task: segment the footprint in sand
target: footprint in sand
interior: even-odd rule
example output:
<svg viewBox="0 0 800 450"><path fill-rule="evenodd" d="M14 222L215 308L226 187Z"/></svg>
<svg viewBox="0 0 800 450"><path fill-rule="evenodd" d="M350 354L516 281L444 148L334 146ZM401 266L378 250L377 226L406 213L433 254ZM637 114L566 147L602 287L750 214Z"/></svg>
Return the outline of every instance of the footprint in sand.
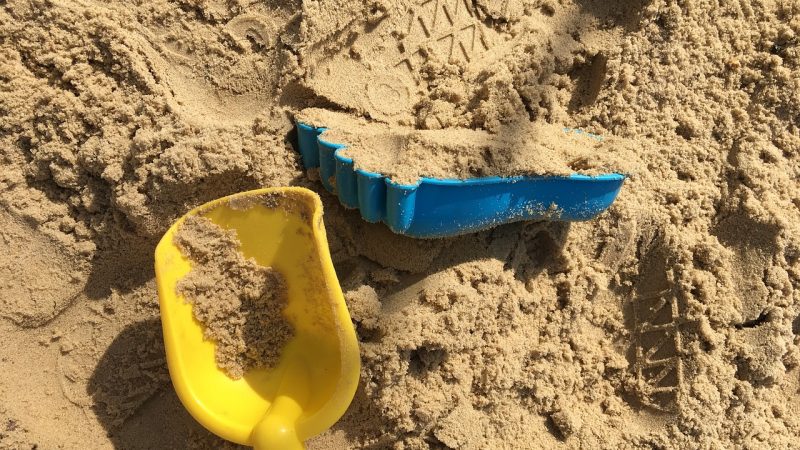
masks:
<svg viewBox="0 0 800 450"><path fill-rule="evenodd" d="M734 360L737 378L757 386L770 385L779 381L786 372L782 359L792 338L791 325L781 321L780 314L770 314L782 297L775 290L768 287L765 281L778 247L780 228L776 225L761 223L742 213L737 213L721 218L711 231L722 246L731 251L724 264L731 273L732 292L740 299L738 306L743 322L729 325L736 330L729 336L729 344L738 351ZM634 324L632 349L633 357L632 367L639 386L637 397L642 404L664 412L677 412L688 382L688 362L683 352L691 344L687 340L696 335L697 322L687 319L686 304L678 294L670 274L675 259L658 235L642 253L640 260L640 277L637 281L633 305Z"/></svg>
<svg viewBox="0 0 800 450"><path fill-rule="evenodd" d="M743 321L736 325L731 342L737 354L734 360L736 367L736 378L757 386L769 386L782 380L788 374L783 358L794 339L792 325L781 313L790 291L788 274L781 280L780 271L775 268L775 258L780 248L778 241L782 230L778 225L760 222L744 213L735 213L721 219L712 230L722 246L729 250L731 256L727 262L733 283L733 289L739 300L738 310Z"/></svg>
<svg viewBox="0 0 800 450"><path fill-rule="evenodd" d="M685 309L676 295L668 275L672 260L669 250L657 241L645 253L641 259L640 278L636 284L637 288L633 305L634 324L632 348L633 352L633 361L632 366L638 385L637 398L643 404L663 412L677 412L685 382L685 362L681 353L683 346L683 334L681 328L686 322Z"/></svg>
<svg viewBox="0 0 800 450"><path fill-rule="evenodd" d="M409 125L419 118L416 111L430 95L432 86L465 83L479 86L498 69L529 63L530 70L515 70L525 77L539 80L524 86L526 101L536 103L548 89L553 89L548 80L563 55L578 55L570 68L562 68L574 83L571 106L573 110L594 103L605 81L606 58L600 49L616 39L610 31L582 35L589 23L600 18L624 26L613 20L615 7L584 8L542 7L523 16L522 11L529 6L518 0L406 0L394 3L386 9L376 7L372 15L360 20L351 18L335 29L317 25L342 16L341 12L320 4L303 11L304 23L310 27L303 44L297 48L307 69L304 85L319 96L341 107L382 122ZM512 52L520 58L504 59ZM355 9L351 14L357 18L361 12ZM528 63L519 61L528 57L534 58ZM427 62L437 62L427 69ZM446 124L436 116L443 128Z"/></svg>
<svg viewBox="0 0 800 450"><path fill-rule="evenodd" d="M309 71L305 84L317 94L347 108L352 109L389 123L411 123L412 107L425 87L419 79L420 68L424 62L432 58L463 65L477 71L489 56L496 58L501 54L497 45L511 38L487 25L472 2L465 0L423 0L415 2L403 2L384 12L376 26L369 24L351 24L349 32L358 36L332 57L325 53L312 51L307 54Z"/></svg>
<svg viewBox="0 0 800 450"><path fill-rule="evenodd" d="M251 12L232 17L222 29L205 23L183 19L174 23L169 27L153 29L153 41L159 52L147 52L153 65L171 92L171 106L188 121L199 124L227 125L248 124L263 110L263 106L271 102L277 90L278 79L281 71L276 47L281 17L272 17L265 13Z"/></svg>
<svg viewBox="0 0 800 450"><path fill-rule="evenodd" d="M659 410L672 412L676 410L684 380L684 362L679 352L682 347L682 337L680 326L683 320L682 311L674 294L667 290L638 297L635 308L636 323L635 338L635 355L634 372L643 389L640 393L640 402Z"/></svg>
<svg viewBox="0 0 800 450"><path fill-rule="evenodd" d="M760 223L742 214L736 214L723 218L711 231L724 247L732 251L732 258L730 262L736 291L741 300L741 311L744 321L756 320L770 305L770 295L769 290L765 283L765 275L772 262L773 255L777 252L777 240L780 230L778 226Z"/></svg>

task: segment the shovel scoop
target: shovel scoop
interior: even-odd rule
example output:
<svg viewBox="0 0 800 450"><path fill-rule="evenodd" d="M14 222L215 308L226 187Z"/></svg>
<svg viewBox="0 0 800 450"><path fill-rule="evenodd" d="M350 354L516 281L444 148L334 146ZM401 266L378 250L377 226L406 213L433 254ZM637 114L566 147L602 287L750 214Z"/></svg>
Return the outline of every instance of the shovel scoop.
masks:
<svg viewBox="0 0 800 450"><path fill-rule="evenodd" d="M227 440L259 449L303 449L305 441L332 426L348 408L357 387L360 365L357 340L330 257L322 217L322 206L318 196L309 190L291 187L253 190L215 200L194 209L177 221L166 233L156 248L155 267L167 361L172 382L180 400L193 417L208 430ZM191 263L172 242L176 231L186 218L194 215L204 216L221 227L237 233L243 255L280 272L285 281L288 300L282 315L294 328L294 337L284 346L277 367L252 369L235 381L216 366L215 343L204 338L202 325L193 317L192 305L176 292L176 284L191 271Z"/></svg>

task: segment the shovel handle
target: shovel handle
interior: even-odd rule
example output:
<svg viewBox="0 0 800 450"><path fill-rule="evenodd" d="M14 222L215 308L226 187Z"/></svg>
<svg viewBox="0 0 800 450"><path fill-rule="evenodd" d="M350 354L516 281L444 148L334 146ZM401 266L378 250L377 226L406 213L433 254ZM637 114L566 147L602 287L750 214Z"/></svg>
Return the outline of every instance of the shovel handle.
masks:
<svg viewBox="0 0 800 450"><path fill-rule="evenodd" d="M305 450L305 446L297 434L295 427L295 421L302 413L302 408L295 400L287 396L279 396L274 401L264 418L254 427L251 438L255 450Z"/></svg>
<svg viewBox="0 0 800 450"><path fill-rule="evenodd" d="M307 370L302 360L289 361L286 368L281 377L281 382L275 399L263 418L253 429L251 433L251 442L256 450L306 450L302 439L298 435L295 425L297 421L303 414L303 405L308 399L309 391Z"/></svg>

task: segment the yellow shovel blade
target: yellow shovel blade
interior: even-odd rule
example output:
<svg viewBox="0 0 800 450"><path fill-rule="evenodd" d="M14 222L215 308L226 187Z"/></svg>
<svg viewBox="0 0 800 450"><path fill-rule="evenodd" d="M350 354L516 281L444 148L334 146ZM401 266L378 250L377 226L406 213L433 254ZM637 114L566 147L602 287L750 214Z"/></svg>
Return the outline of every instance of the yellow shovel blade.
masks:
<svg viewBox="0 0 800 450"><path fill-rule="evenodd" d="M244 192L216 200L196 208L180 219L168 230L156 248L155 264L166 353L170 375L176 391L183 404L195 419L212 432L230 441L260 448L302 448L302 442L332 426L343 414L352 400L358 381L360 366L357 340L330 257L322 217L322 205L317 194L302 188L271 188ZM185 218L192 215L202 215L222 227L236 231L244 255L280 272L286 280L288 301L284 314L295 330L294 336L284 348L277 368L250 370L242 379L233 380L216 366L214 342L203 339L203 330L192 314L192 306L176 293L176 283L190 271L190 263L173 244L174 234ZM258 199L269 198L268 207Z"/></svg>

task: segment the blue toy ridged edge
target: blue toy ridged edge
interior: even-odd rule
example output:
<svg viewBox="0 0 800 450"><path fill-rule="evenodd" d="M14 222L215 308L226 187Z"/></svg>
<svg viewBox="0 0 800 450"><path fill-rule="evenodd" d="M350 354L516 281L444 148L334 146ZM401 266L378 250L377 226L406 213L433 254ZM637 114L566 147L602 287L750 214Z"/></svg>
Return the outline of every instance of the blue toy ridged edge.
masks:
<svg viewBox="0 0 800 450"><path fill-rule="evenodd" d="M592 176L576 174L565 176L542 176L486 177L466 179L439 179L423 177L414 185L397 184L384 175L354 168L353 160L340 153L345 145L328 142L319 136L328 128L311 126L297 121L298 145L305 169L319 168L321 182L328 191L335 194L346 208L358 208L363 219L372 223L383 222L396 233L425 238L451 236L481 230L501 223L537 219L579 221L592 219L612 204L627 176L615 173ZM481 199L461 201L462 207L448 216L428 214L427 220L415 220L417 194L421 189L446 190L455 186L462 187L473 186L472 194L483 194L488 201L480 204ZM429 200L425 206L436 210L440 205L455 202L451 192L432 205ZM433 193L427 197L441 196L441 193ZM472 214L473 205L479 214Z"/></svg>

